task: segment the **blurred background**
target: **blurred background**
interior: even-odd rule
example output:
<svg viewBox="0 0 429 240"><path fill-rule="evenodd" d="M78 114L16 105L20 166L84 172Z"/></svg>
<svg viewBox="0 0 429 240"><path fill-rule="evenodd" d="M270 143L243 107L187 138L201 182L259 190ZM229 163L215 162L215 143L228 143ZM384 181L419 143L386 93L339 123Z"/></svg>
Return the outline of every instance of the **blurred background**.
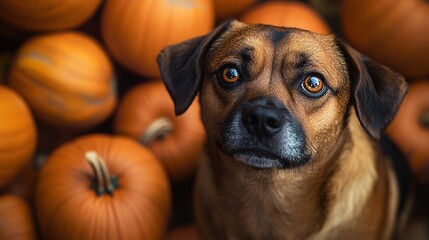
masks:
<svg viewBox="0 0 429 240"><path fill-rule="evenodd" d="M386 132L405 156L415 178L420 185L427 187L429 170L429 2L425 0L308 0L304 1L242 0L0 0L0 240L43 239L199 239L193 225L192 190L197 163L201 156L205 136L199 117L199 108L197 100L186 113L178 117L174 115L173 105L161 81L156 59L158 52L165 47L209 32L226 19L234 18L247 23L260 23L305 29L323 34L336 34L362 53L404 75L411 86L398 114Z"/></svg>

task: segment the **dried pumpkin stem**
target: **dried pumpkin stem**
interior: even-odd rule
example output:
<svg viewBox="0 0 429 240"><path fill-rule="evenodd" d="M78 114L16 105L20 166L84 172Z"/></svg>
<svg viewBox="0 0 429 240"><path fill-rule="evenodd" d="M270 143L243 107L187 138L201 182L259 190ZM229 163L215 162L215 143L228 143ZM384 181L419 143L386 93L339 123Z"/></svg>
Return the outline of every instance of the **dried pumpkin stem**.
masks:
<svg viewBox="0 0 429 240"><path fill-rule="evenodd" d="M164 117L158 119L151 123L143 135L140 139L140 142L144 145L148 145L150 144L157 139L161 138L165 136L174 129L173 123L168 119L168 118Z"/></svg>
<svg viewBox="0 0 429 240"><path fill-rule="evenodd" d="M429 130L429 111L424 112L421 116L420 114L420 121L421 125L425 128L428 128Z"/></svg>
<svg viewBox="0 0 429 240"><path fill-rule="evenodd" d="M85 153L85 156L93 168L97 177L97 194L100 195L106 193L113 194L113 193L115 189L115 185L113 184L114 178L111 176L109 171L104 161L99 155L97 152L93 151L89 151Z"/></svg>
<svg viewBox="0 0 429 240"><path fill-rule="evenodd" d="M94 151L89 151L85 153L85 156L88 161L92 167L96 176L97 180L97 187L96 189L97 195L100 195L105 193L104 180L100 165L97 157L99 155Z"/></svg>

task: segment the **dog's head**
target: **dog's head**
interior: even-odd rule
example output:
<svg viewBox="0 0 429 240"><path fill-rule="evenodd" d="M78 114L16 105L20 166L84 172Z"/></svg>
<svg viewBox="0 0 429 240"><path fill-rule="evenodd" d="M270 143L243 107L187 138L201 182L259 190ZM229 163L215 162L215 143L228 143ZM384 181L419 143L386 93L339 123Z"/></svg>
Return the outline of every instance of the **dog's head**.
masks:
<svg viewBox="0 0 429 240"><path fill-rule="evenodd" d="M199 92L203 122L207 131L208 144L215 146L220 153L258 168L284 168L300 166L317 157L327 157L333 150L347 122L349 108L353 106L363 128L374 138L379 138L396 113L408 86L400 75L370 60L333 36L320 35L299 29L274 27L265 25L249 25L236 21L228 21L207 35L165 48L158 57L158 61L164 82L174 102L176 114L183 114Z"/></svg>

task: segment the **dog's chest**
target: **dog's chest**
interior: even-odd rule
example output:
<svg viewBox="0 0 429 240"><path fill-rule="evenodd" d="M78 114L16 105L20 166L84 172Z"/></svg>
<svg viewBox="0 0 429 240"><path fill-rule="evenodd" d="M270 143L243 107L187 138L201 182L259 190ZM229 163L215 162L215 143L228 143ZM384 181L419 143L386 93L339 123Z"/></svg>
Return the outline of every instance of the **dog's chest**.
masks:
<svg viewBox="0 0 429 240"><path fill-rule="evenodd" d="M231 235L231 240L236 238L240 239L302 239L308 237L307 234L315 231L320 228L324 218L321 195L317 190L305 193L298 190L302 188L302 183L296 178L272 181L270 178L261 177L255 178L252 173L252 177L236 175L230 177L235 179L222 178L221 185L228 185L228 187L222 186L218 189L220 198L219 200L222 210L223 218L227 220L225 226ZM294 228L294 232L289 230Z"/></svg>

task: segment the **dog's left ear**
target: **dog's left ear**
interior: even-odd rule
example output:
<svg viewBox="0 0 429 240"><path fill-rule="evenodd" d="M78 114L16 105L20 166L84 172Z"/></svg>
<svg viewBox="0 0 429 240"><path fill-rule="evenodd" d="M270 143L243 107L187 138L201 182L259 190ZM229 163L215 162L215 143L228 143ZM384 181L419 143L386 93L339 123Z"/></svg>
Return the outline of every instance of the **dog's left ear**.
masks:
<svg viewBox="0 0 429 240"><path fill-rule="evenodd" d="M202 81L204 77L203 61L207 51L212 42L226 32L233 25L239 22L235 20L228 20L219 26L209 34L188 40L184 42L164 48L158 56L157 60L163 81L174 103L176 115L179 115L186 111L190 105L200 89Z"/></svg>
<svg viewBox="0 0 429 240"><path fill-rule="evenodd" d="M343 53L349 69L349 75L352 85L352 96L356 112L361 123L365 130L374 138L379 139L383 133L384 129L388 126L395 116L404 97L408 89L408 85L403 76L393 71L387 67L377 63L357 51L345 43L339 41L339 46Z"/></svg>

